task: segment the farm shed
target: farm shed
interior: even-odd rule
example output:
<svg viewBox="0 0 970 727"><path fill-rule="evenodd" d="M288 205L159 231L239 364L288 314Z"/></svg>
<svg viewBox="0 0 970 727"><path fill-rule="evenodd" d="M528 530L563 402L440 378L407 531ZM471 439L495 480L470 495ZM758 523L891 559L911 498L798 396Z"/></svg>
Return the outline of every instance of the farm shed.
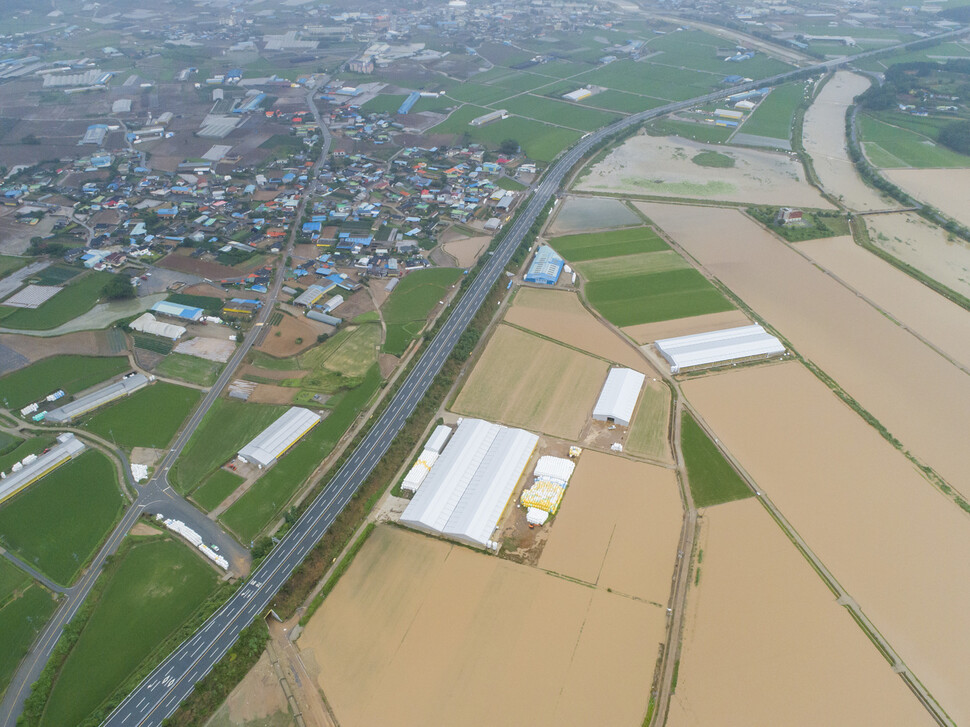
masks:
<svg viewBox="0 0 970 727"><path fill-rule="evenodd" d="M85 449L85 445L71 433L64 433L57 436L58 443L45 453L38 456L18 470L0 480L0 503L8 499L71 459L75 458Z"/></svg>
<svg viewBox="0 0 970 727"><path fill-rule="evenodd" d="M687 368L713 364L761 356L768 356L785 353L785 347L777 338L769 334L758 324L655 341L654 345L659 353L670 363L672 373L677 373Z"/></svg>
<svg viewBox="0 0 970 727"><path fill-rule="evenodd" d="M428 439L425 448L440 454L452 433L451 427L443 424L438 424Z"/></svg>
<svg viewBox="0 0 970 727"><path fill-rule="evenodd" d="M65 423L116 400L130 395L148 385L150 379L143 374L133 373L118 381L79 398L47 413L46 422Z"/></svg>
<svg viewBox="0 0 970 727"><path fill-rule="evenodd" d="M179 304L168 301L161 301L156 303L152 306L151 311L164 315L194 322L198 322L204 317L205 313L203 309Z"/></svg>
<svg viewBox="0 0 970 727"><path fill-rule="evenodd" d="M299 407L291 407L287 411L240 450L238 456L242 461L255 464L260 468L269 467L285 452L320 421L319 415L307 409Z"/></svg>
<svg viewBox="0 0 970 727"><path fill-rule="evenodd" d="M302 294L295 299L294 304L308 308L318 301L325 293L326 289L319 285L310 285Z"/></svg>
<svg viewBox="0 0 970 727"><path fill-rule="evenodd" d="M529 461L539 438L526 431L507 427L476 419L463 419L447 446L431 468L421 487L401 516L401 522L424 531L445 535L476 547L496 549L499 545L492 540L494 531L522 473Z"/></svg>
<svg viewBox="0 0 970 727"><path fill-rule="evenodd" d="M555 285L562 271L564 264L564 259L550 247L542 244L538 249L528 271L524 277L524 281L548 285Z"/></svg>
<svg viewBox="0 0 970 727"><path fill-rule="evenodd" d="M186 329L182 326L160 322L150 312L146 312L140 316L129 324L130 328L135 331L167 338L174 341L177 340L186 333Z"/></svg>
<svg viewBox="0 0 970 727"><path fill-rule="evenodd" d="M612 368L609 373L593 410L593 419L600 421L611 421L624 426L629 426L645 378L643 374L627 368Z"/></svg>

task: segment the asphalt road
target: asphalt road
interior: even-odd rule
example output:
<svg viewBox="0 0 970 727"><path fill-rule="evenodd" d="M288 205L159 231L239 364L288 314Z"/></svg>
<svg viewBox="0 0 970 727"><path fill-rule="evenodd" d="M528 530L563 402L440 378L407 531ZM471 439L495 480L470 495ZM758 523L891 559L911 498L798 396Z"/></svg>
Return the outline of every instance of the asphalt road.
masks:
<svg viewBox="0 0 970 727"><path fill-rule="evenodd" d="M839 59L767 78L635 114L584 137L550 167L486 265L473 282L372 429L334 477L327 489L313 501L300 519L254 573L249 582L229 599L195 634L176 649L117 708L103 724L107 727L130 727L161 724L193 690L196 683L203 678L232 646L241 631L266 610L271 600L314 545L320 540L386 451L441 368L448 355L544 206L554 197L566 175L595 144L614 133L656 117L725 97L730 94L779 83L807 70L828 71L854 59ZM939 37L966 32L962 29Z"/></svg>

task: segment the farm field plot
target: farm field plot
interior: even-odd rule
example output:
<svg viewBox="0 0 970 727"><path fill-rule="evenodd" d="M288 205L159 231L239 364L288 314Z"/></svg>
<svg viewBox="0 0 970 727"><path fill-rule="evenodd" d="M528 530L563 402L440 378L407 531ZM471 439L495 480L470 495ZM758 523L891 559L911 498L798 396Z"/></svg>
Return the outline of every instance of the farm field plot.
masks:
<svg viewBox="0 0 970 727"><path fill-rule="evenodd" d="M636 226L642 225L642 219L621 201L615 199L601 198L575 197L571 196L566 198L560 207L553 222L549 228L554 235L561 235L599 229Z"/></svg>
<svg viewBox="0 0 970 727"><path fill-rule="evenodd" d="M591 413L593 405L605 378L608 365L603 361L504 325L497 328L454 403L454 411L574 440L578 438Z"/></svg>
<svg viewBox="0 0 970 727"><path fill-rule="evenodd" d="M659 339L702 333L734 327L749 325L750 321L745 313L739 310L733 310L717 313L700 315L683 318L624 327L623 332L641 345L649 344Z"/></svg>
<svg viewBox="0 0 970 727"><path fill-rule="evenodd" d="M964 242L913 213L898 213L890 215L868 216L866 222L871 242L905 263L910 265L958 293L970 298L970 244Z"/></svg>
<svg viewBox="0 0 970 727"><path fill-rule="evenodd" d="M285 411L286 407L246 403L238 400L220 398L213 404L171 470L171 483L178 492L185 494L195 489L215 470L234 456L238 450L268 426Z"/></svg>
<svg viewBox="0 0 970 727"><path fill-rule="evenodd" d="M957 724L970 720L970 699L959 673L970 643L970 614L965 607L970 589L970 536L962 509L942 496L907 459L797 362L738 370L685 382L684 394L724 444L782 513ZM940 568L939 553L947 553L946 568Z"/></svg>
<svg viewBox="0 0 970 727"><path fill-rule="evenodd" d="M472 82L467 82L455 86L447 91L447 95L457 101L485 105L496 103L513 94L511 90L498 86L485 85Z"/></svg>
<svg viewBox="0 0 970 727"><path fill-rule="evenodd" d="M847 109L855 97L864 92L871 82L863 76L840 70L824 87L809 107L804 117L803 140L806 151L811 156L816 173L823 188L835 197L839 197L850 209L857 210L889 209L899 206L893 201L885 198L862 181L849 158L845 138L845 121Z"/></svg>
<svg viewBox="0 0 970 727"><path fill-rule="evenodd" d="M15 592L9 592L0 596L0 696L4 692L19 663L27 653L33 641L53 612L55 603L50 593L38 584L34 584L28 577L18 584ZM2 567L12 569L16 567L5 563Z"/></svg>
<svg viewBox="0 0 970 727"><path fill-rule="evenodd" d="M26 588L32 581L31 577L22 571L6 559L0 559L0 607L4 604L17 592Z"/></svg>
<svg viewBox="0 0 970 727"><path fill-rule="evenodd" d="M935 207L946 215L966 226L970 226L970 213L965 192L970 181L970 169L948 169L918 170L896 169L883 172L887 178L917 200Z"/></svg>
<svg viewBox="0 0 970 727"><path fill-rule="evenodd" d="M431 129L428 133L437 134L453 134L462 135L467 132L474 141L496 148L505 140L511 138L516 139L529 157L538 161L551 161L564 149L572 145L582 136L581 132L519 117L512 117L477 127L470 126L469 122L475 118L490 112L488 108L466 104L450 115L445 121Z"/></svg>
<svg viewBox="0 0 970 727"><path fill-rule="evenodd" d="M212 473L192 494L192 498L207 512L212 510L221 503L243 483L243 478L231 472L220 469Z"/></svg>
<svg viewBox="0 0 970 727"><path fill-rule="evenodd" d="M681 417L681 435L683 454L689 482L695 505L700 508L707 507L750 497L754 494L736 471L729 464L710 438L686 410Z"/></svg>
<svg viewBox="0 0 970 727"><path fill-rule="evenodd" d="M701 273L692 268L616 278L587 283L585 290L587 299L605 318L615 325L621 327L730 310L734 307Z"/></svg>
<svg viewBox="0 0 970 727"><path fill-rule="evenodd" d="M103 286L111 279L111 273L89 272L66 286L52 298L35 309L16 309L0 306L0 323L3 327L24 330L47 330L55 328L90 310L101 298Z"/></svg>
<svg viewBox="0 0 970 727"><path fill-rule="evenodd" d="M571 262L577 262L644 253L664 251L669 249L667 245L654 230L648 227L637 227L605 232L576 234L553 238L550 242L554 249Z"/></svg>
<svg viewBox="0 0 970 727"><path fill-rule="evenodd" d="M716 48L725 46L725 40L698 30L689 30L678 33L671 33L654 38L649 42L649 51L662 51L660 56L654 56L649 59L650 64L662 64L676 67L712 72L718 75L725 75L735 69L747 76L758 79L792 69L789 65L760 53L753 58L738 64L729 64L715 54Z"/></svg>
<svg viewBox="0 0 970 727"><path fill-rule="evenodd" d="M677 547L681 526L682 507L674 470L664 468L586 449L581 456L558 513L552 523L549 537L538 564L540 568L620 593L665 605L670 591L670 581L677 555Z"/></svg>
<svg viewBox="0 0 970 727"><path fill-rule="evenodd" d="M720 81L720 77L712 74L684 69L679 69L643 62L635 62L628 60L618 60L570 79L580 85L593 84L607 88L655 98L664 101L682 100L707 93Z"/></svg>
<svg viewBox="0 0 970 727"><path fill-rule="evenodd" d="M690 140L701 143L720 144L727 142L734 132L733 128L716 126L712 123L699 123L671 118L660 118L648 123L646 128L649 135L656 136L676 136L686 140Z"/></svg>
<svg viewBox="0 0 970 727"><path fill-rule="evenodd" d="M442 243L442 249L454 258L458 266L462 268L471 268L486 249L491 242L491 238L486 236L480 236L476 237L467 237Z"/></svg>
<svg viewBox="0 0 970 727"><path fill-rule="evenodd" d="M630 453L667 461L672 460L668 441L671 398L670 392L662 382L647 380L636 412L628 434L625 450Z"/></svg>
<svg viewBox="0 0 970 727"><path fill-rule="evenodd" d="M170 353L154 368L155 374L169 378L173 378L203 386L211 386L217 378L222 366L218 363L186 354Z"/></svg>
<svg viewBox="0 0 970 727"><path fill-rule="evenodd" d="M45 726L77 725L100 709L105 710L103 703L156 647L185 621L215 589L218 576L192 549L167 538L156 538L146 542L136 543L102 574L103 590L76 644L64 663L52 690L41 723Z"/></svg>
<svg viewBox="0 0 970 727"><path fill-rule="evenodd" d="M913 167L917 168L970 167L970 157L951 150L937 143L934 139L874 118L866 114L858 116L860 140L866 154L876 167Z"/></svg>
<svg viewBox="0 0 970 727"><path fill-rule="evenodd" d="M672 698L667 724L671 727L691 727L714 724L730 727L776 724L804 727L825 724L929 725L934 722L853 620L758 502L751 500L724 505L704 514L699 546L703 551L699 581L688 596L688 610L676 692ZM831 695L830 699L817 699L820 693Z"/></svg>
<svg viewBox="0 0 970 727"><path fill-rule="evenodd" d="M962 433L970 429L970 411L961 402L970 401L970 380L967 375L812 263L734 210L694 209L688 217L677 207L643 204L644 210L702 265L792 343L795 350L818 366L897 438L906 449L932 468L960 493L970 494L970 452L963 444ZM899 385L913 380L914 371L919 373L919 385Z"/></svg>
<svg viewBox="0 0 970 727"><path fill-rule="evenodd" d="M611 111L634 113L657 107L663 103L660 99L614 90L606 90L584 99L580 103L589 106Z"/></svg>
<svg viewBox="0 0 970 727"><path fill-rule="evenodd" d="M606 327L584 307L575 293L571 292L522 287L516 293L512 305L506 312L505 321L630 368L643 372L654 373L645 359L624 340Z"/></svg>
<svg viewBox="0 0 970 727"><path fill-rule="evenodd" d="M8 375L0 378L0 397L10 409L17 409L42 398L61 388L68 394L74 394L96 385L129 369L128 357L95 357L67 355L46 358Z"/></svg>
<svg viewBox="0 0 970 727"><path fill-rule="evenodd" d="M917 333L947 355L970 369L970 312L961 307L854 243L850 236L800 243L797 249L857 291L909 329Z"/></svg>
<svg viewBox="0 0 970 727"><path fill-rule="evenodd" d="M20 257L8 255L0 255L0 277L3 277L24 267L30 262L29 258Z"/></svg>
<svg viewBox="0 0 970 727"><path fill-rule="evenodd" d="M802 167L785 153L736 147L730 149L680 138L639 135L628 140L586 171L575 185L575 190L731 201L828 209L833 208L805 179ZM733 167L718 168L715 173L692 160L703 152L717 152L732 158Z"/></svg>
<svg viewBox="0 0 970 727"><path fill-rule="evenodd" d="M69 585L96 550L122 513L124 502L118 486L116 471L112 463L100 452L90 450L83 453L76 459L63 465L0 506L0 543L23 560L59 583Z"/></svg>
<svg viewBox="0 0 970 727"><path fill-rule="evenodd" d="M805 82L797 81L776 87L771 92L757 107L750 115L740 128L741 133L787 141L790 139L795 111L805 96Z"/></svg>
<svg viewBox="0 0 970 727"><path fill-rule="evenodd" d="M508 719L509 713L529 714L529 722L539 727L596 724L640 724L645 714L658 646L663 637L664 611L657 606L549 576L537 569L494 558L401 529L379 526L362 548L355 561L308 624L298 643L304 661L319 666L318 680L342 725L349 727L386 724L408 727L432 724L493 725ZM517 669L501 668L511 661Z"/></svg>
<svg viewBox="0 0 970 727"><path fill-rule="evenodd" d="M537 120L586 131L591 131L608 124L618 119L617 115L572 104L532 95L521 95L503 102L501 106L511 113Z"/></svg>
<svg viewBox="0 0 970 727"><path fill-rule="evenodd" d="M410 343L424 327L429 315L451 286L457 282L461 276L461 271L453 268L434 268L413 272L403 278L382 307L382 315L388 328L383 351L396 355L401 355Z"/></svg>
<svg viewBox="0 0 970 727"><path fill-rule="evenodd" d="M165 382L157 382L91 415L81 424L84 428L126 449L138 446L142 447L163 448L167 446L202 396L200 391Z"/></svg>
<svg viewBox="0 0 970 727"><path fill-rule="evenodd" d="M574 265L587 281L596 282L631 276L685 269L690 267L686 260L673 250L620 256L578 263Z"/></svg>

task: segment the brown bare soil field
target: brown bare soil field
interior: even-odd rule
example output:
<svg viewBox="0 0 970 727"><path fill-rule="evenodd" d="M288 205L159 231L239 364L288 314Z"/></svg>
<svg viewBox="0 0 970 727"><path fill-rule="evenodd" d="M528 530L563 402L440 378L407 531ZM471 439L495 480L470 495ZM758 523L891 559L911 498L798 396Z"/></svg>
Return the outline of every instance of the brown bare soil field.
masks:
<svg viewBox="0 0 970 727"><path fill-rule="evenodd" d="M867 186L858 175L848 156L845 137L845 117L848 106L852 104L854 97L865 91L871 83L866 77L845 71L840 71L825 85L805 114L803 130L804 147L811 157L820 183L829 194L842 199L843 203L855 210L887 209L900 206L894 201L883 197L875 190Z"/></svg>
<svg viewBox="0 0 970 727"><path fill-rule="evenodd" d="M106 331L81 331L54 337L40 337L15 334L3 334L2 339L3 344L11 348L33 362L50 356L71 354L93 356L105 356L114 354L108 341Z"/></svg>
<svg viewBox="0 0 970 727"><path fill-rule="evenodd" d="M697 198L830 209L832 205L814 188L807 183L801 165L786 153L707 144L675 137L658 137L642 134L630 138L593 167L576 186L577 190L655 195L678 198ZM710 151L729 156L735 161L733 167L712 170L691 161L697 154Z"/></svg>
<svg viewBox="0 0 970 727"><path fill-rule="evenodd" d="M294 257L297 257L309 260L310 259L315 259L319 256L321 251L316 244L299 244L294 245L293 252Z"/></svg>
<svg viewBox="0 0 970 727"><path fill-rule="evenodd" d="M382 353L378 355L378 363L382 378L388 379L395 369L400 361L399 358L390 354Z"/></svg>
<svg viewBox="0 0 970 727"><path fill-rule="evenodd" d="M264 652L255 666L233 690L226 701L209 722L206 727L246 727L250 725L273 727L295 724L293 719L288 713L287 699L280 684L267 652Z"/></svg>
<svg viewBox="0 0 970 727"><path fill-rule="evenodd" d="M912 213L900 213L889 215L868 216L866 220L871 242L946 286L966 297L970 297L970 245Z"/></svg>
<svg viewBox="0 0 970 727"><path fill-rule="evenodd" d="M241 277L241 272L232 268L219 264L200 260L178 253L171 253L155 264L160 267L179 272L189 273L195 275L216 280Z"/></svg>
<svg viewBox="0 0 970 727"><path fill-rule="evenodd" d="M593 405L605 380L608 365L603 361L505 325L500 325L496 329L485 350L455 401L454 411L529 429L572 440L578 439L591 414Z"/></svg>
<svg viewBox="0 0 970 727"><path fill-rule="evenodd" d="M970 495L970 450L964 442L970 429L970 377L829 275L737 211L697 207L686 216L680 207L642 204L643 210L709 271L787 338L798 352L821 368L904 444L905 448L931 467L965 496Z"/></svg>
<svg viewBox="0 0 970 727"><path fill-rule="evenodd" d="M254 403L271 404L288 404L292 403L294 397L299 391L297 388L258 383L247 401Z"/></svg>
<svg viewBox="0 0 970 727"><path fill-rule="evenodd" d="M587 450L582 455L567 489L560 509L552 523L549 537L538 564L541 568L624 594L663 604L668 601L682 518L682 508L674 470Z"/></svg>
<svg viewBox="0 0 970 727"><path fill-rule="evenodd" d="M571 292L530 288L519 288L512 305L505 314L506 321L620 364L651 375L656 373L638 351L611 330L584 307L575 293Z"/></svg>
<svg viewBox="0 0 970 727"><path fill-rule="evenodd" d="M850 236L802 242L796 248L867 298L910 330L915 332L948 356L964 366L970 368L970 313L856 244Z"/></svg>
<svg viewBox="0 0 970 727"><path fill-rule="evenodd" d="M229 296L224 289L216 285L207 283L199 283L189 286L179 292L190 295L209 296L225 299Z"/></svg>
<svg viewBox="0 0 970 727"><path fill-rule="evenodd" d="M269 328L257 350L279 358L285 358L296 355L315 345L317 337L324 329L324 325L306 318L284 314L279 324Z"/></svg>
<svg viewBox="0 0 970 727"><path fill-rule="evenodd" d="M129 531L132 536L152 536L161 534L161 531L145 522L139 520Z"/></svg>
<svg viewBox="0 0 970 727"><path fill-rule="evenodd" d="M664 610L653 605L547 575L542 571L389 526L379 526L298 640L304 661L319 665L319 683L343 727L454 725L473 727L506 724L516 714L537 727L600 724L639 724L645 714L658 648L664 634Z"/></svg>
<svg viewBox="0 0 970 727"><path fill-rule="evenodd" d="M444 243L442 245L443 250L454 258L460 268L468 268L474 265L478 258L491 242L491 238L486 236L480 237L471 237Z"/></svg>
<svg viewBox="0 0 970 727"><path fill-rule="evenodd" d="M364 313L375 310L375 306L374 301L368 289L363 288L348 296L343 304L333 313L344 320L351 320Z"/></svg>
<svg viewBox="0 0 970 727"><path fill-rule="evenodd" d="M882 171L887 178L919 201L934 206L946 215L966 226L970 226L970 209L968 205L967 189L970 185L970 169L952 168L954 169L899 169Z"/></svg>
<svg viewBox="0 0 970 727"><path fill-rule="evenodd" d="M896 725L903 727L934 724L929 715L820 579L756 499L747 499L707 509L702 519L700 547L704 548L699 581L690 594L677 687L666 723L668 727L748 727L752 725L784 725L788 727L815 727L819 725Z"/></svg>
<svg viewBox="0 0 970 727"><path fill-rule="evenodd" d="M726 311L671 320L625 327L621 330L642 345L647 344L659 339L703 333L728 328L749 325L750 321L745 313L739 310Z"/></svg>
<svg viewBox="0 0 970 727"><path fill-rule="evenodd" d="M285 379L300 378L306 375L307 371L302 369L288 370L280 370L264 368L248 364L242 366L238 372L238 376L243 377L250 375L264 379L280 381Z"/></svg>
<svg viewBox="0 0 970 727"><path fill-rule="evenodd" d="M684 393L725 446L782 513L957 724L970 723L970 693L966 688L965 669L970 637L970 527L966 513L929 485L918 470L799 363L742 369L685 382Z"/></svg>

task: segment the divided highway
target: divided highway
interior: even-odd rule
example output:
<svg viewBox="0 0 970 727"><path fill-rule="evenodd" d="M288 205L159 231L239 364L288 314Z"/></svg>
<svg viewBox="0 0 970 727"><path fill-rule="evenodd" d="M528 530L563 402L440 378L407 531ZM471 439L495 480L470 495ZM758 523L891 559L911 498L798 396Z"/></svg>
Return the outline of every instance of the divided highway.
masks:
<svg viewBox="0 0 970 727"><path fill-rule="evenodd" d="M241 631L266 610L272 599L312 547L316 545L386 451L426 391L456 343L545 205L552 199L567 174L593 146L614 133L662 115L722 98L728 94L779 83L807 70L823 72L847 63L849 59L839 59L734 87L632 115L587 136L562 155L548 171L486 265L475 278L382 415L329 484L239 591L208 619L204 625L157 667L119 706L104 723L107 727L137 727L160 724L171 715L234 643Z"/></svg>

